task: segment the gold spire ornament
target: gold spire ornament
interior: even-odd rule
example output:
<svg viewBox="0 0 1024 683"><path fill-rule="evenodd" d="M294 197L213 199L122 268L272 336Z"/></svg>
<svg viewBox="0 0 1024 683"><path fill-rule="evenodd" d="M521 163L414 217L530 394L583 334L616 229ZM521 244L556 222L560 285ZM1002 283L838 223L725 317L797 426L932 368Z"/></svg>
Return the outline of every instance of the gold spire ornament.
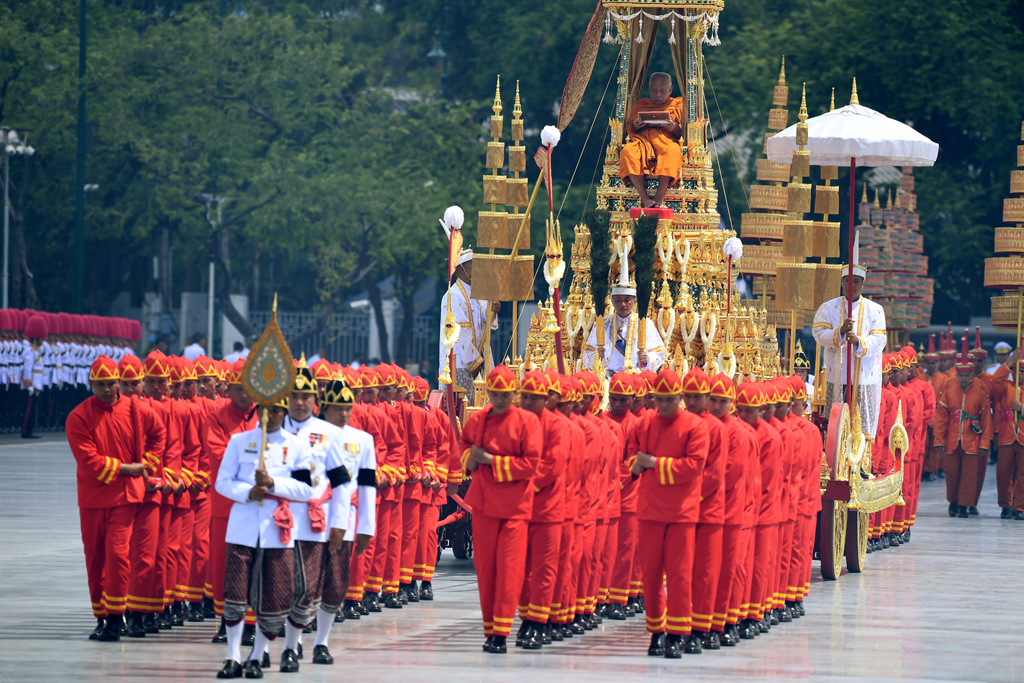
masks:
<svg viewBox="0 0 1024 683"><path fill-rule="evenodd" d="M853 78L851 97L850 102L851 105L860 105L858 94L856 77Z"/></svg>

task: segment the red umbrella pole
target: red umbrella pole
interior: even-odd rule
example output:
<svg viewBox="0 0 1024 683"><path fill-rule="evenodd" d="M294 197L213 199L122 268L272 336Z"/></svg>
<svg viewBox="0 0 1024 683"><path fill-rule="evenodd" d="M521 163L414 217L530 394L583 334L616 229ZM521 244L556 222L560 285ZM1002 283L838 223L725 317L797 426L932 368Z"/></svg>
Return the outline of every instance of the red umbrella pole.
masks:
<svg viewBox="0 0 1024 683"><path fill-rule="evenodd" d="M852 309L853 303L851 287L853 274L854 244L855 231L854 220L855 176L856 162L855 157L851 157L850 192L849 198L850 214L848 248L848 278L846 292L848 303L848 312L847 319L852 318ZM853 351L852 346L847 342L846 365L846 402L851 404L853 395L852 380L852 367Z"/></svg>

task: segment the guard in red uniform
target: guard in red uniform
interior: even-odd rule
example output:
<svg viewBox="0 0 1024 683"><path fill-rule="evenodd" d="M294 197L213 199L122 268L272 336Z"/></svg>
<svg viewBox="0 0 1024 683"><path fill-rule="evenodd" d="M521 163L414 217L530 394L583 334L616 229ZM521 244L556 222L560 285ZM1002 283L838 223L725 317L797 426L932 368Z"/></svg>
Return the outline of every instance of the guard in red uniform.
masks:
<svg viewBox="0 0 1024 683"><path fill-rule="evenodd" d="M760 420L762 392L758 383L746 381L737 388L735 401L737 424L749 453L744 478L746 486L737 492L743 509L737 552L737 562L734 569L730 593L727 623L731 631L742 639L753 639L759 631L751 604L756 528L760 513L762 484L761 477L760 440L756 428Z"/></svg>
<svg viewBox="0 0 1024 683"><path fill-rule="evenodd" d="M245 361L240 359L234 363L229 374L226 378L228 398L218 402L205 421L201 438L214 482L229 440L235 434L256 428L256 418L253 403L240 382ZM221 618L220 630L214 635L212 643L227 643L224 620L224 581L226 561L226 537L228 521L233 501L222 496L212 486L209 491L211 499L210 516L210 551L204 590L204 595L213 601L215 615ZM254 619L251 624L247 624L247 632L242 644L252 645L254 636Z"/></svg>
<svg viewBox="0 0 1024 683"><path fill-rule="evenodd" d="M656 412L647 416L634 430L629 447L631 470L640 480L638 510L639 544L644 577L647 629L652 635L648 655L679 658L683 649L683 636L689 633L686 651L700 651L700 638L690 633L692 625L691 586L696 526L699 519L702 476L708 455L709 441L706 422L690 412L681 410L682 382L673 370L666 368L657 375L652 392L655 396Z"/></svg>
<svg viewBox="0 0 1024 683"><path fill-rule="evenodd" d="M787 588L797 516L797 502L802 486L803 469L801 465L804 448L803 433L787 421L792 401L791 383L784 377L776 377L772 382L777 398L772 424L778 430L783 441L783 505L779 523L779 547L773 563L776 572L772 592L771 625L792 621L792 611L786 604Z"/></svg>
<svg viewBox="0 0 1024 683"><path fill-rule="evenodd" d="M593 620L590 608L590 590L595 572L595 550L599 512L598 484L605 461L605 445L596 424L589 417L589 409L593 402L595 395L585 380L585 376L578 372L572 379L580 393L574 407L574 422L583 430L585 442L578 499L578 509L574 539L574 557L578 558L576 564L576 593L574 597L572 631L580 636L587 630L593 630L597 625Z"/></svg>
<svg viewBox="0 0 1024 683"><path fill-rule="evenodd" d="M817 514L821 507L820 481L823 446L820 430L804 415L807 409L806 382L796 374L789 377L793 390L793 402L788 419L790 423L802 432L804 439L804 452L800 459L800 466L804 473L797 504L797 519L795 531L789 584L787 588L787 599L793 617L804 616L803 598L808 594L810 582Z"/></svg>
<svg viewBox="0 0 1024 683"><path fill-rule="evenodd" d="M407 378L404 370L396 369L396 387L394 400L406 440L406 475L402 490L402 528L399 545L399 576L398 597L402 604L419 601L419 593L413 579L414 568L421 530L424 502L432 477L428 472L432 469L434 443L426 412L419 409L406 399L412 389L411 376ZM428 454L426 441L428 436L431 440Z"/></svg>
<svg viewBox="0 0 1024 683"><path fill-rule="evenodd" d="M988 448L992 435L992 427L988 393L974 374L974 365L968 354L966 335L962 341L963 349L962 354L956 365L956 383L948 385L936 409L937 423L948 425L943 433L935 432L936 447L943 456L943 466L946 476L947 497L950 517L966 518L970 515L968 509L977 505L978 495L977 485L978 459L988 460Z"/></svg>
<svg viewBox="0 0 1024 683"><path fill-rule="evenodd" d="M543 440L541 454L534 479L534 498L529 520L525 579L519 601L519 613L522 625L517 636L516 644L526 649L540 649L545 641L551 642L549 623L554 595L565 509L565 463L568 446L568 426L547 408L548 403L557 404L558 395L550 396L550 380L542 370L532 370L524 377L520 390L520 408L539 418Z"/></svg>
<svg viewBox="0 0 1024 683"><path fill-rule="evenodd" d="M94 395L71 411L65 426L66 435L77 464L78 499L89 589L93 612L99 622L89 639L119 641L128 600L130 572L129 547L134 521L145 493L143 482L147 475L145 454L163 451L165 434L163 425L134 399L118 396L118 366L108 357L100 356L91 365L89 378Z"/></svg>
<svg viewBox="0 0 1024 683"><path fill-rule="evenodd" d="M705 411L720 423L721 438L725 448L723 493L724 505L721 539L721 558L714 597L711 629L704 648L717 649L716 645L735 646L740 638L734 622L727 627L729 612L729 602L733 584L733 575L740 561L740 542L747 495L745 478L748 468L748 462L755 452L736 419L731 413L732 403L735 398L734 383L723 372L710 379ZM703 522L698 525L698 548L700 544L700 527ZM702 500L702 517L704 512L704 505Z"/></svg>
<svg viewBox="0 0 1024 683"><path fill-rule="evenodd" d="M709 377L698 367L693 367L683 379L683 397L687 411L703 419L708 431L708 453L703 470L699 505L700 513L696 530L695 557L699 558L693 568L691 591L693 597L692 638L688 638L685 646L686 652L700 654L703 648L720 649L720 636L711 630L718 582L722 561L722 544L725 503L725 474L729 445L722 421L706 410L707 402L711 390Z"/></svg>
<svg viewBox="0 0 1024 683"><path fill-rule="evenodd" d="M574 379L549 371L549 381L552 395L558 400L553 415L561 420L567 431L568 444L566 456L565 475L566 479L564 513L557 574L550 620L555 626L550 633L555 641L575 637L574 622L576 586L580 561L581 544L577 536L577 519L579 512L579 495L582 483L585 434L577 423L575 412L576 404L583 398Z"/></svg>
<svg viewBox="0 0 1024 683"><path fill-rule="evenodd" d="M636 513L639 482L627 468L626 447L624 447L615 485L620 491L620 514L617 526L617 545L608 596L608 617L613 620L622 620L635 614L635 606L630 603L630 590L637 544L637 524ZM628 438L635 424L640 418L631 411L635 402L642 402L642 398L636 401L637 387L644 382L621 370L611 378L609 385L609 408L603 417L620 430L623 443L628 445Z"/></svg>
<svg viewBox="0 0 1024 683"><path fill-rule="evenodd" d="M505 366L500 364L487 375L486 384L490 403L468 419L462 432L459 447L464 468L473 478L465 500L473 510L474 565L476 569L485 636L484 652L506 653L506 640L514 620L516 605L524 578L529 520L534 498L534 479L541 454L543 440L541 424L536 416L512 405L516 387L514 374Z"/></svg>
<svg viewBox="0 0 1024 683"><path fill-rule="evenodd" d="M934 417L936 405L936 398L934 390L926 375L919 370L917 354L912 345L908 345L901 350L909 362L905 385L908 389L916 391L921 398L922 412L920 423L915 430L915 436L911 436L911 445L913 456L912 468L904 477L909 477L912 497L912 501L906 514L905 524L902 533L902 542L910 542L910 529L916 521L916 514L927 449L930 445L929 429Z"/></svg>

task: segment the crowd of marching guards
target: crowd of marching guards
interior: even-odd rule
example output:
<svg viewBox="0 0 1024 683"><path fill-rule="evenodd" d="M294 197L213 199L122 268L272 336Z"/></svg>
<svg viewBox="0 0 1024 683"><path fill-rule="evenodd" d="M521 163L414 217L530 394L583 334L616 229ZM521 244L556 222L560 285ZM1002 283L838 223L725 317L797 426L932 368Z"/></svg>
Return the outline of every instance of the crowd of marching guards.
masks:
<svg viewBox="0 0 1024 683"><path fill-rule="evenodd" d="M521 622L514 643L528 650L583 635L601 623L645 615L650 655L670 657L738 644L803 615L810 582L822 468L822 433L808 418L806 383L798 375L736 385L723 373L710 378L702 370L618 373L604 383L589 371L569 376L535 370L520 378L503 365L486 376L488 403L456 431L445 412L428 404L427 382L387 364L355 369L323 361L297 367L294 391L316 393L310 409L334 422L331 406L349 407L339 426L372 437L370 464L354 466L341 478L329 463L295 472L304 449L316 450L332 432L328 426L309 433L312 417L296 414L298 399L274 408L287 412L283 472L310 485L292 505L310 496L308 516L332 503L329 484L340 490L350 481L375 489L372 533L357 538L354 517L367 512L354 494L339 526L319 524L325 549L329 527L349 530L342 547L332 541L325 558L341 547L345 558L311 568L294 539L279 548L295 548L296 588L288 587L285 603L304 599L308 621L296 623L295 609L264 615L258 565L239 587L246 619L225 619L225 574L231 577L234 542L226 541L233 509L256 500L221 496L225 451L260 433L257 412L241 384L244 359L229 366L202 356L194 362L155 351L144 360L125 353L118 362L101 355L89 370L94 395L74 410L65 430L78 464L79 501L91 601L97 625L90 638L101 640L151 636L189 622L222 619L214 642L228 642L230 655L220 677L258 677L269 662L269 642L287 631L281 671L298 671L302 633L317 632L313 663L331 663L324 626L432 598L439 509L451 498L470 511L486 652L505 653L517 613ZM926 416L913 348L886 355L886 386L878 439L873 443L873 475L895 467L883 427L892 396L900 397L911 444L906 462L920 462ZM920 477L907 476L906 505L884 510L871 518L872 550L909 542ZM304 592L318 571L325 596L333 580L337 605L326 615ZM256 491L276 493L269 465L239 476ZM242 668L232 632L254 650ZM269 528L302 526L273 512ZM311 495L322 475L327 492L315 501Z"/></svg>

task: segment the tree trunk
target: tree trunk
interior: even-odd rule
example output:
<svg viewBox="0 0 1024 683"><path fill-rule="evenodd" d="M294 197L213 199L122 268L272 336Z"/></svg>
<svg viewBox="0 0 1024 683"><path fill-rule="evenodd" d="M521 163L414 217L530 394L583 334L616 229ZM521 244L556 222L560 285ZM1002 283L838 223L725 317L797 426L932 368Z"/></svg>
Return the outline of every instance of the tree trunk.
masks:
<svg viewBox="0 0 1024 683"><path fill-rule="evenodd" d="M390 346L383 311L381 295L376 279L371 276L368 281L368 297L374 312L380 344L382 362L387 363L391 362L389 347Z"/></svg>
<svg viewBox="0 0 1024 683"><path fill-rule="evenodd" d="M161 230L161 236L159 260L160 278L160 295L162 307L162 313L170 315L172 308L170 285L170 231L169 227L165 222Z"/></svg>
<svg viewBox="0 0 1024 683"><path fill-rule="evenodd" d="M408 292L401 295L399 300L403 309L403 313L397 341L397 351L396 355L400 363L404 366L405 360L409 358L411 354L412 338L415 314L414 292ZM423 359L413 358L414 362L418 362Z"/></svg>
<svg viewBox="0 0 1024 683"><path fill-rule="evenodd" d="M14 224L14 230L16 249L15 254L11 261L19 275L19 290L19 294L23 293L23 308L37 308L39 304L37 294L34 287L34 276L28 264L27 254L24 237L26 196L33 162L33 156L24 157L22 178L17 193L19 210L15 211L12 205L11 219ZM17 302L17 297L12 300Z"/></svg>
<svg viewBox="0 0 1024 683"><path fill-rule="evenodd" d="M260 285L260 256L259 243L254 241L253 248L252 283L252 292L249 310L257 310L258 308Z"/></svg>

